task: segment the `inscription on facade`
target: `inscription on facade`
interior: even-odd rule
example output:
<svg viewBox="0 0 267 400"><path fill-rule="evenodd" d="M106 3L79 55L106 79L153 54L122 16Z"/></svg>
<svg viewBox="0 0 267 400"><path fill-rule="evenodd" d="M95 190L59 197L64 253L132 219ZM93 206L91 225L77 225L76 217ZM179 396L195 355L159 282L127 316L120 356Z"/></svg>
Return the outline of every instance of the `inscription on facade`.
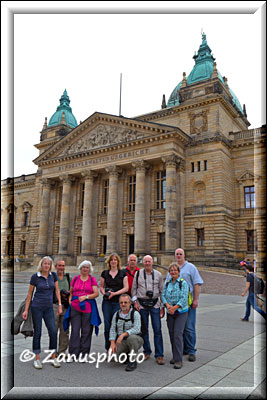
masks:
<svg viewBox="0 0 267 400"><path fill-rule="evenodd" d="M43 174L48 173L59 171L62 172L70 169L83 167L90 166L103 163L130 158L132 158L145 155L149 153L150 149L148 148L144 148L146 149L140 149L128 151L122 153L116 154L112 154L107 156L103 156L92 159L82 161L78 162L74 162L69 164L56 167L45 170L43 170Z"/></svg>

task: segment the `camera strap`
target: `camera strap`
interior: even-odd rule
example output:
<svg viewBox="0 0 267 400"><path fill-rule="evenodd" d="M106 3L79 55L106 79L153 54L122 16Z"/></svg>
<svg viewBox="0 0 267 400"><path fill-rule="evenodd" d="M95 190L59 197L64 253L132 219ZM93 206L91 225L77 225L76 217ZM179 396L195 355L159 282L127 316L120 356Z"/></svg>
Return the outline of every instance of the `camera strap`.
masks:
<svg viewBox="0 0 267 400"><path fill-rule="evenodd" d="M152 276L153 288L153 294L154 292L154 272L152 268L152 274L151 272ZM146 289L147 292L147 287L146 276L146 272L144 268L144 277Z"/></svg>

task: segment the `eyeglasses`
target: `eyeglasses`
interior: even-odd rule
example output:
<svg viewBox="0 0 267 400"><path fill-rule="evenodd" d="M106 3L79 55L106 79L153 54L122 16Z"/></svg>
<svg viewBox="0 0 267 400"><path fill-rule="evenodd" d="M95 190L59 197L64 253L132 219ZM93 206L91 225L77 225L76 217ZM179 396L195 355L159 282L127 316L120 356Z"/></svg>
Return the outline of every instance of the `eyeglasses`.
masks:
<svg viewBox="0 0 267 400"><path fill-rule="evenodd" d="M176 253L176 255L183 255L183 253Z"/></svg>
<svg viewBox="0 0 267 400"><path fill-rule="evenodd" d="M128 304L130 302L126 301L124 302L120 302L120 304Z"/></svg>

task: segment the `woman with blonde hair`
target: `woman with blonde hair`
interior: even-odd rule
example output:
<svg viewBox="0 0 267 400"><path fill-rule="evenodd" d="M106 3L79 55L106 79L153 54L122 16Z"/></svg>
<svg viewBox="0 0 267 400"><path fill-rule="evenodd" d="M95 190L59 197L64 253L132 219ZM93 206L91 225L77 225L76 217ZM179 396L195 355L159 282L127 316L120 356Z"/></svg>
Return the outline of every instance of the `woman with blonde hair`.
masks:
<svg viewBox="0 0 267 400"><path fill-rule="evenodd" d="M95 306L90 301L99 296L98 285L95 277L91 275L93 269L91 261L85 260L77 267L81 274L74 277L71 283L70 290L70 296L69 300L70 304L70 311L71 333L69 345L69 353L73 354L77 357L81 356L83 357L90 353L92 335L93 331L92 316L92 306Z"/></svg>
<svg viewBox="0 0 267 400"><path fill-rule="evenodd" d="M128 289L128 280L126 270L121 270L121 259L117 253L113 253L108 257L106 262L108 266L108 269L103 271L101 275L100 282L100 291L103 295L102 310L104 318L104 325L105 347L106 351L108 351L110 347L109 335L113 314L120 309L119 298L122 293L127 293Z"/></svg>
<svg viewBox="0 0 267 400"><path fill-rule="evenodd" d="M60 367L60 364L56 358L57 346L57 334L54 315L53 304L53 296L54 288L58 301L58 314L62 314L62 307L59 288L58 287L58 279L56 273L52 272L53 262L51 258L45 255L40 261L38 266L37 273L33 274L31 278L24 311L22 314L22 318L26 321L28 314L29 307L31 304L31 309L34 333L33 336L33 351L35 354L34 367L37 369L42 369L42 364L40 360L41 346L41 338L42 322L43 318L48 331L50 340L49 345L49 349L54 351L51 357L51 364L56 368ZM35 288L36 288L33 299L32 296Z"/></svg>

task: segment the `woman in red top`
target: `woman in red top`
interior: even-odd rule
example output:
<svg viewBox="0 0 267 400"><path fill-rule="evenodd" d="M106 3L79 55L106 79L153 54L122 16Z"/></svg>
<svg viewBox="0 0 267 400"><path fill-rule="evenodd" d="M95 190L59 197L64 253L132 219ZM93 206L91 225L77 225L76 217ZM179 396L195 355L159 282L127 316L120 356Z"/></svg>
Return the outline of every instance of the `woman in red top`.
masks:
<svg viewBox="0 0 267 400"><path fill-rule="evenodd" d="M90 261L84 260L79 266L80 274L72 279L70 290L70 311L71 335L69 345L69 353L79 357L80 353L84 357L85 355L90 353L91 342L93 327L90 322L91 316L91 306L87 299L94 299L99 296L96 278L90 275L92 271L92 265Z"/></svg>

